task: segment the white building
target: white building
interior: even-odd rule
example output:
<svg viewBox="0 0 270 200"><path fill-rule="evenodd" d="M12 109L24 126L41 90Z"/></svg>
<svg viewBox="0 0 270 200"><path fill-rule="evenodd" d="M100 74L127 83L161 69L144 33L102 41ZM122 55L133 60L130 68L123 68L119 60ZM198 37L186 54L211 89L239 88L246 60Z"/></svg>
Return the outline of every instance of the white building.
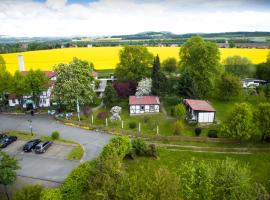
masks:
<svg viewBox="0 0 270 200"><path fill-rule="evenodd" d="M19 105L19 98L18 100L17 96L13 95L9 95L8 102L10 107L15 107Z"/></svg>
<svg viewBox="0 0 270 200"><path fill-rule="evenodd" d="M213 123L215 119L215 110L209 102L204 100L185 99L184 98L183 102L185 106L186 106L188 111L188 115L187 119L189 122L204 123Z"/></svg>
<svg viewBox="0 0 270 200"><path fill-rule="evenodd" d="M130 115L134 115L148 113L158 113L160 109L160 102L158 97L154 96L130 96L129 99L129 107Z"/></svg>

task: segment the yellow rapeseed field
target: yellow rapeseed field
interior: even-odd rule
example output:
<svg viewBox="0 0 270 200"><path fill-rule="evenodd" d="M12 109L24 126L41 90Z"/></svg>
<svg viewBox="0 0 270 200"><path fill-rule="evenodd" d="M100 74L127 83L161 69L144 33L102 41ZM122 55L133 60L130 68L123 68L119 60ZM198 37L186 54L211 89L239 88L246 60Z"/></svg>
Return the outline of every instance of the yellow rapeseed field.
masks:
<svg viewBox="0 0 270 200"><path fill-rule="evenodd" d="M27 71L31 68L36 69L47 70L51 70L55 64L62 63L66 63L70 61L74 57L90 61L94 63L95 69L99 70L106 69L114 69L119 60L119 50L123 47L95 47L91 48L66 48L62 49L46 50L26 52L21 53L24 57L25 67ZM260 63L265 61L269 50L265 49L220 49L221 55L221 60L229 56L238 55L243 56L248 58L255 64ZM153 53L154 55L159 54L161 61L169 57L174 57L179 60L179 47L148 47L149 51ZM2 58L4 60L7 70L13 73L18 69L18 61L17 57L18 53L13 53L9 54L4 54L0 55L0 63Z"/></svg>

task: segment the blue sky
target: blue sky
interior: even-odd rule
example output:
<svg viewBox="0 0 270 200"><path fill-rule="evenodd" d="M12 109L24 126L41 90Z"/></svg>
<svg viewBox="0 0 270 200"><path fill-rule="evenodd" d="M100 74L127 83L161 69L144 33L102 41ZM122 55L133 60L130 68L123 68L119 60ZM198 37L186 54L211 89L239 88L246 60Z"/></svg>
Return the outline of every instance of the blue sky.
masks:
<svg viewBox="0 0 270 200"><path fill-rule="evenodd" d="M147 31L168 31L180 34L183 33L206 32L204 33L217 32L246 31L270 31L270 0L0 0L0 35L23 36L74 36L76 35L85 36L131 34Z"/></svg>

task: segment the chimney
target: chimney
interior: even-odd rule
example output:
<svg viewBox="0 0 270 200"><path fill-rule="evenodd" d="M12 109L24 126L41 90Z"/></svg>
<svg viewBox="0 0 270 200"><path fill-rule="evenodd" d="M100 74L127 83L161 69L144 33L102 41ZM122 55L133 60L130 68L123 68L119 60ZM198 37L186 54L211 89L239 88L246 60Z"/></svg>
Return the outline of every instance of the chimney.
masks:
<svg viewBox="0 0 270 200"><path fill-rule="evenodd" d="M18 54L18 58L19 70L20 72L25 71L24 58L22 54Z"/></svg>

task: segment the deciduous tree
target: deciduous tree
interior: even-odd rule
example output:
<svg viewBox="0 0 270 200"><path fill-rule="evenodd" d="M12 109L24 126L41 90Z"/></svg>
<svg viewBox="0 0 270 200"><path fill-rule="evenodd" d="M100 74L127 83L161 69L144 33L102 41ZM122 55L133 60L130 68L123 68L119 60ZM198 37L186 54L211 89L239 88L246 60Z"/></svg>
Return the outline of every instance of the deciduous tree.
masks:
<svg viewBox="0 0 270 200"><path fill-rule="evenodd" d="M86 61L80 60L78 58L74 58L69 64L58 64L55 69L57 74L57 78L54 89L54 98L58 103L67 105L68 109L72 110L76 110L76 105L77 99L81 106L82 105L88 105L92 103L94 99L95 94L94 89L94 79L92 74L93 70L93 64Z"/></svg>
<svg viewBox="0 0 270 200"><path fill-rule="evenodd" d="M183 71L187 71L190 76L193 80L197 86L200 93L204 98L211 94L215 86L216 81L219 77L221 70L221 66L219 62L220 57L220 53L217 44L203 40L200 36L195 36L190 39L181 47L179 55L180 55L180 64L183 70Z"/></svg>
<svg viewBox="0 0 270 200"><path fill-rule="evenodd" d="M236 96L238 96L241 92L241 88L242 88L240 80L237 76L231 75L233 74L224 73L221 77L221 79L218 84L219 93L219 97L224 100L229 100Z"/></svg>
<svg viewBox="0 0 270 200"><path fill-rule="evenodd" d="M118 97L117 93L113 86L111 85L113 84L109 84L109 86L108 84L105 90L103 98L103 102L107 107L111 107L114 106L115 103L117 103Z"/></svg>
<svg viewBox="0 0 270 200"><path fill-rule="evenodd" d="M5 186L6 186L15 182L17 176L16 175L16 169L17 171L20 167L19 166L18 160L10 156L4 152L0 151L0 184L2 184Z"/></svg>
<svg viewBox="0 0 270 200"><path fill-rule="evenodd" d="M229 113L229 114L221 128L222 132L226 135L232 137L243 139L249 139L252 135L254 132L253 119L253 115L252 110L249 104L245 103L238 103L240 104L235 104L235 105Z"/></svg>
<svg viewBox="0 0 270 200"><path fill-rule="evenodd" d="M115 73L117 80L121 82L126 81L137 81L137 82L144 78L149 76L149 68L151 67L153 59L153 55L148 51L146 47L140 46L127 46L123 48L125 49L120 50L119 58L120 62L118 63L116 68Z"/></svg>
<svg viewBox="0 0 270 200"><path fill-rule="evenodd" d="M239 56L236 55L236 56L227 57L224 61L225 69L225 71L233 74L242 78L244 78L253 77L253 76L255 72L255 68L251 61L248 58Z"/></svg>
<svg viewBox="0 0 270 200"><path fill-rule="evenodd" d="M257 106L255 111L254 114L254 118L259 129L261 133L261 138L262 142L264 140L266 135L270 135L270 103L266 102L268 103L261 103Z"/></svg>
<svg viewBox="0 0 270 200"><path fill-rule="evenodd" d="M48 86L48 78L45 74L45 73L40 70L34 70L30 69L25 76L25 84L27 93L33 97L34 102L35 102L37 106L39 101L39 96L43 91L47 90Z"/></svg>
<svg viewBox="0 0 270 200"><path fill-rule="evenodd" d="M163 61L161 67L162 65L163 70L170 73L175 72L177 68L177 63L176 59L171 57L172 58L168 58Z"/></svg>
<svg viewBox="0 0 270 200"><path fill-rule="evenodd" d="M152 83L152 79L150 78L146 78L144 79L143 79L139 82L136 90L137 90L135 95L137 96L141 96L150 95L151 93Z"/></svg>
<svg viewBox="0 0 270 200"><path fill-rule="evenodd" d="M11 93L16 95L18 97L20 105L21 103L22 105L22 99L23 95L27 94L27 87L25 77L20 71L16 71L11 80L10 91Z"/></svg>

